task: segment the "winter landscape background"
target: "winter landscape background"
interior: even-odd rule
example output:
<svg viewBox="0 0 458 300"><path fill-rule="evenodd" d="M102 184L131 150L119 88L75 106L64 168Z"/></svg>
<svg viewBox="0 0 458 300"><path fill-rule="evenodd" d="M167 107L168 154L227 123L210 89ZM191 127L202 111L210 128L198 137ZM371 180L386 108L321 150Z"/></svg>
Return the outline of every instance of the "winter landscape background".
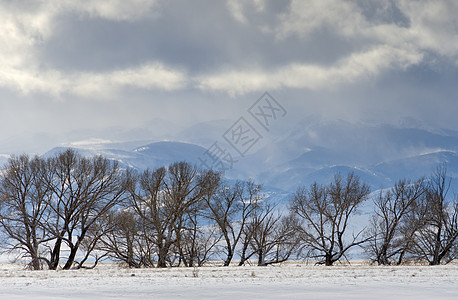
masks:
<svg viewBox="0 0 458 300"><path fill-rule="evenodd" d="M372 1L348 0L286 1L266 0L238 1L84 0L16 1L0 0L0 166L4 166L10 157L27 154L50 158L71 147L84 156L100 155L119 162L122 168L152 169L183 160L201 166L203 157L218 146L233 161L224 174L230 181L252 179L263 185L263 196L286 212L295 189L315 182L328 184L336 173L354 173L371 187L371 200L380 190L392 187L398 179L427 177L439 166L445 166L451 182L450 199L455 199L458 192L458 23L458 3L453 0L376 0ZM129 297L152 298L231 298L244 296L248 298L368 298L457 298L457 263L437 267L419 266L379 267L366 265L367 259L359 249L350 254L353 264L329 268L296 262L261 269L251 266L223 269L212 266L200 269L132 270L108 262L93 270L25 272L23 264L8 264L14 256L2 254L0 269L0 297L15 299L34 298ZM228 138L240 119L248 124L259 139L241 155ZM355 229L366 227L374 210L373 201L367 201L359 209L352 225ZM253 109L266 91L282 109L274 110L264 107L263 115L256 115Z"/></svg>
<svg viewBox="0 0 458 300"><path fill-rule="evenodd" d="M221 268L220 262L197 268L178 268L163 270L141 269L129 269L119 264L101 263L93 270L45 271L32 272L24 269L24 264L0 264L0 294L10 299L34 297L40 299L79 299L83 297L123 299L127 298L182 299L232 299L236 297L271 299L337 298L378 299L389 297L408 299L455 299L457 292L458 265L454 262L446 266L432 267L423 265L383 267L368 264L367 256L359 249L354 249L348 256L352 263L335 266L331 269L300 261L265 267L250 266ZM331 122L305 121L283 136L269 136L269 140L235 164L233 169L227 171L228 178L245 180L251 177L264 184L263 195L286 210L296 188L303 185L307 186L313 182L328 183L336 173L354 172L370 185L375 198L379 189L391 187L396 180L406 177L413 179L428 175L440 165L446 165L455 190L457 186L457 163L458 133L450 130L436 130L407 126L356 124L340 121ZM141 170L157 168L178 161L184 160L198 165L207 145L213 140L221 140L220 134L230 122L220 121L207 124L199 124L196 131L189 130L170 141L138 141L114 143L94 140L82 141L54 148L42 155L50 158L71 146L84 156L101 155L120 162L122 167ZM350 224L355 231L367 226L374 209L372 201L366 201ZM12 256L3 256L3 261L7 262ZM385 151L379 151L381 143Z"/></svg>
<svg viewBox="0 0 458 300"><path fill-rule="evenodd" d="M350 123L343 121L331 121L325 122L309 120L304 120L276 135L272 133L268 134L242 157L226 142L225 147L229 153L231 150L236 161L226 173L227 177L245 180L251 177L268 188L275 188L290 192L302 185L308 186L315 181L327 184L335 173L344 173L354 172L374 190L390 187L396 181L405 177L412 179L429 176L439 165L446 165L450 178L458 177L458 131L436 128L429 128L409 126L396 126L385 124ZM190 128L166 141L136 141L117 143L90 141L82 141L67 145L76 149L85 155L101 155L118 161L126 167L142 170L155 168L182 160L201 166L200 159L216 140L224 145L223 133L232 125L230 121L216 121L208 123L202 123ZM44 154L45 156L57 153L66 148L57 147Z"/></svg>

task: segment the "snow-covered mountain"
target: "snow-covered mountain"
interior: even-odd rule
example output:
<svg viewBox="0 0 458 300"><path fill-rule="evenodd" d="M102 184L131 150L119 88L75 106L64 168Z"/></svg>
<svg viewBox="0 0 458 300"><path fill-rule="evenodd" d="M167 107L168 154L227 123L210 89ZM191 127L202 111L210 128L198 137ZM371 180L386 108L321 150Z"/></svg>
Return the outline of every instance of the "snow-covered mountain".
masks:
<svg viewBox="0 0 458 300"><path fill-rule="evenodd" d="M412 179L430 175L438 165L445 164L448 169L448 175L453 178L454 187L458 187L458 132L451 130L417 128L387 125L373 125L361 123L352 123L341 121L324 122L315 120L300 122L283 134L276 136L265 136L263 143L256 151L248 152L245 157L235 157L238 161L227 175L232 178L243 179L253 178L270 190L292 192L299 186L303 185L307 186L316 181L323 183L329 182L336 173L354 172L374 190L392 185L397 180L405 177ZM199 164L199 158L218 137L219 133L224 131L226 121L203 123L189 129L174 137L178 141L166 141L152 142L142 141L123 143L115 143L94 140L90 143L76 143L69 145L86 155L99 154L118 161L124 166L139 169L153 168L184 160L194 164ZM63 150L61 146L44 154L47 156Z"/></svg>
<svg viewBox="0 0 458 300"><path fill-rule="evenodd" d="M458 132L449 130L438 130L432 131L427 129L399 127L388 125L378 125L356 124L340 121L331 122L303 122L297 125L289 134L260 150L253 156L264 157L258 164L266 166L265 170L257 175L261 181L272 186L289 190L293 190L300 185L308 185L315 181L325 183L330 181L336 172L344 173L353 172L358 175L374 189L391 186L395 181L404 177L414 179L424 176L429 176L439 165L443 164L447 166L449 176L453 177L458 188ZM273 159L265 154L282 152L282 148L284 154L290 155L290 159L277 164L267 163Z"/></svg>
<svg viewBox="0 0 458 300"><path fill-rule="evenodd" d="M152 169L167 165L179 161L186 161L195 164L200 163L198 159L207 149L197 145L189 143L164 141L138 146L130 150L124 150L125 146L123 142L115 144L109 143L104 144L105 147L95 144L80 146L74 145L70 148L76 149L81 155L88 156L101 155L109 159L116 160L124 167L134 168L139 170ZM44 154L44 157L52 156L63 151L70 147L56 147ZM136 143L130 142L129 145L135 145Z"/></svg>

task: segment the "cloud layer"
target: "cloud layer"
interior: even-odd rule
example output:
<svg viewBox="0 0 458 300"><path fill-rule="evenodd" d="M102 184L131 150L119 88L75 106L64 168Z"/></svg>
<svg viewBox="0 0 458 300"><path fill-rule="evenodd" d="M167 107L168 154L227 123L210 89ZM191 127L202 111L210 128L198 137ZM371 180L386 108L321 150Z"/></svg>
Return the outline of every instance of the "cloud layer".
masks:
<svg viewBox="0 0 458 300"><path fill-rule="evenodd" d="M267 11L267 4L263 1L229 1L222 7L233 18L234 24L207 24L210 36L212 26L238 27L239 31L247 29L251 34L285 47L303 47L305 53L301 56L293 55L286 62L277 62L272 53L262 53L263 48L253 49L266 59L272 58L272 65L252 63L239 64L238 58L222 57L227 63L210 70L195 72L186 72L188 65L170 66L152 57L138 65L120 69L115 64L112 70L101 72L67 72L47 67L47 62L37 60L36 54L44 44L53 38L58 23L69 15L75 15L83 22L92 19L100 19L110 22L131 23L149 21L143 25L161 25L161 10L186 9L167 3L141 0L125 2L127 1L53 1L39 2L32 7L9 2L0 6L2 35L0 43L3 53L0 58L0 85L26 94L35 92L48 93L55 97L67 93L83 96L93 92L100 98L112 97L114 91L130 86L145 89L156 89L173 90L187 88L222 91L232 95L236 95L268 89L291 88L321 89L340 84L347 84L367 76L372 77L391 69L403 69L422 63L430 63L424 56L432 54L435 58L458 64L458 40L456 16L458 12L458 4L454 1L400 1L397 6L391 1L370 1L362 5L357 2L335 0L315 1L293 1L283 12ZM322 34L324 39L334 37L344 39L346 43L358 43L358 48L337 58L325 65L307 61L307 42L315 42L316 34ZM204 13L200 12L179 25L189 25L188 31L203 29L197 24L192 24L193 19ZM271 16L272 21L265 24L259 24L258 19ZM182 55L186 56L189 50L184 43ZM229 39L239 33L231 33ZM321 47L327 47L325 39Z"/></svg>
<svg viewBox="0 0 458 300"><path fill-rule="evenodd" d="M354 107L362 116L372 109L368 95L375 99L384 99L387 105L376 104L380 111L387 112L399 101L399 117L406 115L432 122L442 114L442 126L453 128L452 113L432 110L433 105L451 106L454 102L458 63L458 3L453 0L370 0L319 0L315 1L233 0L224 1L96 0L5 1L0 2L0 97L10 111L1 113L3 127L17 119L17 132L24 132L26 125L13 116L24 110L33 115L30 103L40 103L40 108L56 107L56 103L68 103L67 107L79 103L100 111L107 101L124 108L131 114L155 107L159 111L167 111L180 121L187 112L177 113L183 107L188 107L216 105L229 112L240 110L244 102L267 90L284 95L296 108L314 101L314 107ZM115 113L90 124L97 126L112 126L120 116ZM200 109L194 117L199 121L218 117L205 109ZM134 109L128 102L147 106ZM134 118L128 118L118 126L124 126ZM309 95L307 102L300 95ZM50 125L40 130L49 131ZM162 116L157 112L152 118ZM222 101L215 104L215 97ZM148 122L145 112L143 121Z"/></svg>

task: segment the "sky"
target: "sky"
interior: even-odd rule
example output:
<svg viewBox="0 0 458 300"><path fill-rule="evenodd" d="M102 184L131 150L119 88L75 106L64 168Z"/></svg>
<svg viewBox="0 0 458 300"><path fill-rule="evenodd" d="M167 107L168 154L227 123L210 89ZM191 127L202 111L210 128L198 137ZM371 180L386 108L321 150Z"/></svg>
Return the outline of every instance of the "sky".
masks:
<svg viewBox="0 0 458 300"><path fill-rule="evenodd" d="M422 123L439 128L458 129L458 17L458 0L330 0L302 1L248 0L244 1L106 0L0 0L0 153L41 153L55 146L71 142L90 139L118 141L165 138L194 124L215 120L235 120L267 90L288 110L288 123L311 116L355 122L366 121L395 124Z"/></svg>

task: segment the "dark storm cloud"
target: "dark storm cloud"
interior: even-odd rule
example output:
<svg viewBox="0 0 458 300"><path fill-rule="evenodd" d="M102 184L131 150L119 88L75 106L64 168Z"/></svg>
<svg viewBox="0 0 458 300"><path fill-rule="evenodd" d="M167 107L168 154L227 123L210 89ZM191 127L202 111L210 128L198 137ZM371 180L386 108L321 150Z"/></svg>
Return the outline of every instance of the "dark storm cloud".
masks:
<svg viewBox="0 0 458 300"><path fill-rule="evenodd" d="M328 65L362 47L362 42L340 36L328 28L319 28L304 40L292 36L279 40L272 31L281 23L280 17L287 12L287 2L269 1L265 5L261 13L254 6L245 5L244 22L232 17L229 5L221 1L184 1L176 3L168 1L159 6L160 15L153 18L143 18L134 22L113 20L100 18L85 18L76 13L67 13L58 17L56 21L56 31L39 50L39 58L49 67L67 71L108 71L114 68L124 68L134 65L140 65L146 61L160 61L169 66L182 68L195 75L226 68L243 68L251 66L257 66L269 69L281 66L293 62L311 63Z"/></svg>
<svg viewBox="0 0 458 300"><path fill-rule="evenodd" d="M280 13L287 9L279 4L271 5L270 9L262 14L250 13L246 16L250 22L256 22L256 26L243 25L233 17L223 1L182 1L173 3L168 1L159 6L160 15L153 18L143 18L134 22L128 21L120 22L116 20L97 18L84 18L74 12L59 16L56 21L56 31L39 50L39 57L52 68L69 71L104 71L136 65L140 65L146 61L160 61L170 66L182 67L191 72L202 72L214 70L224 66L239 67L256 64L268 66L275 65L310 55L311 51L305 51L300 42L292 38L286 45L289 50L285 51L285 43L276 43L271 35L262 33L257 26L272 26ZM325 47L330 50L336 47Z"/></svg>

